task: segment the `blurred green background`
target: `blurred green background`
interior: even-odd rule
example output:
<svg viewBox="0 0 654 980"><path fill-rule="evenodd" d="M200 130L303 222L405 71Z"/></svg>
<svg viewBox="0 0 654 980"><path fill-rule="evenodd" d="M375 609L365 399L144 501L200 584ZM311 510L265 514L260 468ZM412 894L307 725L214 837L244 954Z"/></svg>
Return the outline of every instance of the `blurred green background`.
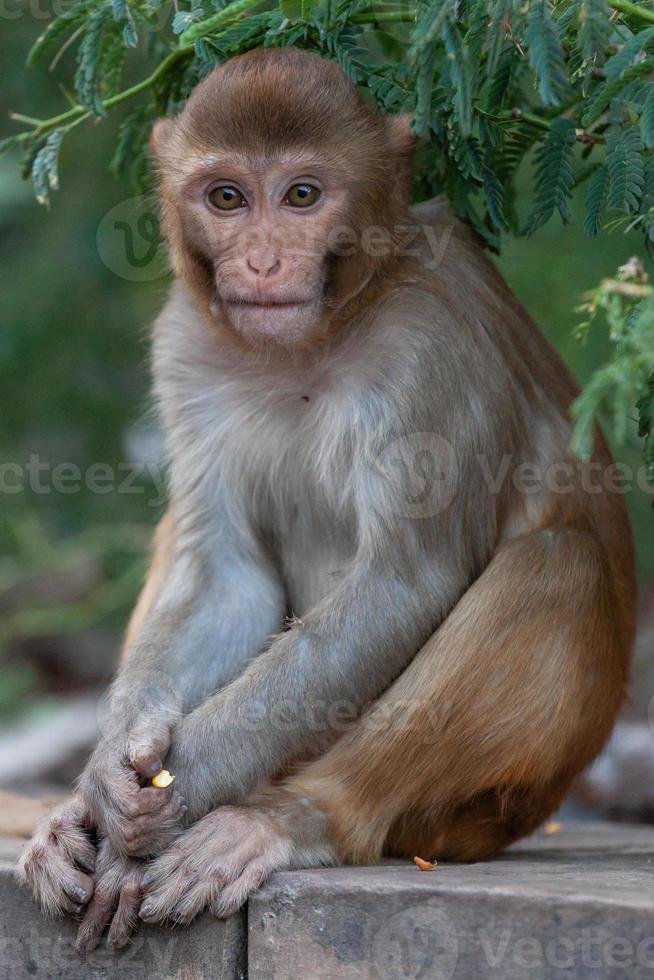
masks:
<svg viewBox="0 0 654 980"><path fill-rule="evenodd" d="M50 212L35 203L30 185L21 181L14 155L0 161L0 260L2 264L0 463L6 464L0 494L0 721L8 720L40 699L103 682L111 674L118 638L141 581L151 529L161 511L160 488L142 472L127 492L75 490L75 470L63 471L66 493L52 489L52 470L61 462L77 467L82 475L100 461L115 470L145 457L157 460L148 417L147 327L166 295L166 278L144 271L139 282L125 278L97 244L102 218L133 193L106 173L116 134L116 121L107 124L81 126L64 144L60 168L62 188L53 195ZM599 326L583 348L574 340L575 308L584 292L642 248L640 238L616 233L592 242L585 238L578 222L567 228L554 221L532 238L507 242L500 264L511 285L582 382L602 360L609 348ZM44 117L62 109L65 97L48 71L24 68L25 52L47 21L28 13L4 23L1 104L4 120L12 109ZM638 548L639 573L646 593L654 575L654 516L649 495L635 490L628 495ZM32 477L39 485L13 493L14 485L30 460L48 467ZM636 436L616 454L636 467L640 461ZM141 240L131 243L139 256L148 251L147 220ZM131 203L116 211L131 220Z"/></svg>

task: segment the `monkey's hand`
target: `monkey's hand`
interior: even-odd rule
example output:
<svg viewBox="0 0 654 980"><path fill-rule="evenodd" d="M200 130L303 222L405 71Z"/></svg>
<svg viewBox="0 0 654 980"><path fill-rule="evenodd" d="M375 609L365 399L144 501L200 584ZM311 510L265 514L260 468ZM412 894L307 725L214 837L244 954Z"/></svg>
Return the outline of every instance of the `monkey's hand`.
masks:
<svg viewBox="0 0 654 980"><path fill-rule="evenodd" d="M144 784L163 768L163 759L170 743L170 728L165 722L158 725L150 718L148 724L140 724L125 738L108 738L99 742L79 782L79 789L97 826L121 854L130 857L145 857L160 854L181 831L181 820L187 809L174 783L164 790Z"/></svg>
<svg viewBox="0 0 654 980"><path fill-rule="evenodd" d="M276 820L263 809L247 806L240 807L224 806L213 811L188 830L160 857L149 865L143 883L145 894L139 917L148 923L168 920L177 924L186 924L206 908L216 917L223 918L237 911L272 872L294 866L294 845L291 837Z"/></svg>
<svg viewBox="0 0 654 980"><path fill-rule="evenodd" d="M76 946L81 953L89 952L97 946L107 925L111 922L106 944L117 950L127 944L138 922L137 915L142 895L142 878L147 862L123 856L108 839L104 839L99 843L96 866L94 894L81 922L77 935Z"/></svg>
<svg viewBox="0 0 654 980"><path fill-rule="evenodd" d="M64 913L78 915L93 896L94 883L91 874L95 867L96 849L89 835L92 825L87 808L81 796L77 795L63 803L41 821L18 866L17 875L19 881L30 888L34 897L46 914L57 915Z"/></svg>

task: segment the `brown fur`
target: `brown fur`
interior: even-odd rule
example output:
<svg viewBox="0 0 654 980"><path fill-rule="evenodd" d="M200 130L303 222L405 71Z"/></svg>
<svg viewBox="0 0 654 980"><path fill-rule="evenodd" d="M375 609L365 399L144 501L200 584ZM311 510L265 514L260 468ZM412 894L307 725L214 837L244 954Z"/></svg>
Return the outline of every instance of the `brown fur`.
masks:
<svg viewBox="0 0 654 980"><path fill-rule="evenodd" d="M341 858L356 862L376 861L385 852L405 857L417 853L469 861L486 857L537 827L560 803L574 775L592 760L607 739L625 690L632 632L618 612L618 597L606 552L591 534L561 527L526 534L507 543L405 672L351 734L343 737L326 755L286 782L286 789L311 798L331 819ZM387 707L409 705L387 733L382 729Z"/></svg>

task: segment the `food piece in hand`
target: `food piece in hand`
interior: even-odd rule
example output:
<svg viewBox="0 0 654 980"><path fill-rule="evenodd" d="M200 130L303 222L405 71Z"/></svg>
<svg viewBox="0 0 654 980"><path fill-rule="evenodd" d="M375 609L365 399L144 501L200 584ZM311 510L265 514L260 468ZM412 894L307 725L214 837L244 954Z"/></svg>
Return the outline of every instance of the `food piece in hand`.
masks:
<svg viewBox="0 0 654 980"><path fill-rule="evenodd" d="M163 769L152 777L152 785L157 788L164 789L171 785L175 778L175 776L170 774L169 770Z"/></svg>

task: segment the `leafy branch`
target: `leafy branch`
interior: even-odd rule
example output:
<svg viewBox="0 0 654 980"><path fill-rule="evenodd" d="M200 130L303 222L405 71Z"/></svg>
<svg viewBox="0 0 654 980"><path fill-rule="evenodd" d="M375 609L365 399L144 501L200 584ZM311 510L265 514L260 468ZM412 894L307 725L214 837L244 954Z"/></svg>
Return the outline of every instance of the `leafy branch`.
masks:
<svg viewBox="0 0 654 980"><path fill-rule="evenodd" d="M58 70L68 63L62 53L77 51L77 66L72 79L76 102L49 119L16 112L12 118L24 128L0 143L0 151L21 150L23 173L32 177L37 198L44 204L59 185L58 156L63 143L80 124L121 116L111 171L147 188L149 177L148 138L155 117L178 112L194 87L215 65L254 47L300 46L337 61L357 86L385 112L411 112L421 141L414 189L419 196L444 193L493 250L500 249L503 236L531 234L554 218L571 221L570 198L575 189L585 184L584 228L592 239L609 225L640 231L645 251L654 250L654 7L625 0L351 0L231 0L109 0L77 0L50 23L29 53L30 66L48 62ZM592 381L594 396L581 404L588 420L606 406L607 384L619 367L627 380L613 415L627 425L627 390L633 404L645 398L643 366L654 349L650 334L638 332L644 346L637 359L622 346L602 379ZM139 65L151 61L144 77L130 83L135 47L139 49ZM615 316L629 319L633 312L623 303Z"/></svg>
<svg viewBox="0 0 654 980"><path fill-rule="evenodd" d="M615 279L604 279L596 289L588 293L579 310L587 316L577 329L579 338L583 340L594 321L605 318L613 348L609 362L597 371L573 407L574 429L572 448L582 457L588 457L592 450L595 421L599 416L607 422L618 445L625 441L634 405L636 409L639 435L644 439L643 455L649 481L654 483L654 290L640 260L634 257L619 269Z"/></svg>

